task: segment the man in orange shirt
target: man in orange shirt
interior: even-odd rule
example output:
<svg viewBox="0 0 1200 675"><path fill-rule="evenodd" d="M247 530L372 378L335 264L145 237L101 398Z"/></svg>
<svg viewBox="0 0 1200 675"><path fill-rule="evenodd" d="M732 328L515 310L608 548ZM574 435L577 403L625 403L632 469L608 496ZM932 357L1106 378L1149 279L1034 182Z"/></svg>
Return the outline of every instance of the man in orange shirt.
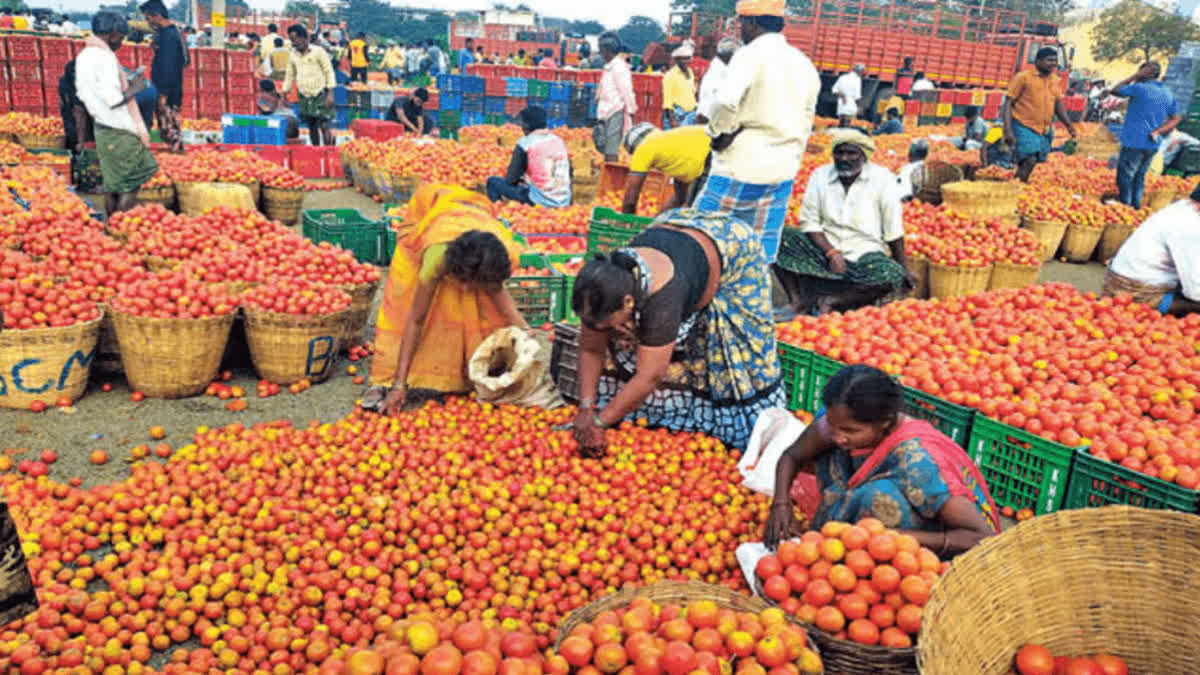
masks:
<svg viewBox="0 0 1200 675"><path fill-rule="evenodd" d="M1055 49L1046 46L1036 53L1035 70L1022 71L1015 76L1010 84L1002 111L1005 142L1014 148L1014 159L1018 166L1015 176L1023 182L1027 182L1036 164L1046 160L1053 140L1053 124L1055 117L1064 125L1072 139L1076 138L1077 133L1062 104L1062 91L1055 75L1058 65L1058 55Z"/></svg>

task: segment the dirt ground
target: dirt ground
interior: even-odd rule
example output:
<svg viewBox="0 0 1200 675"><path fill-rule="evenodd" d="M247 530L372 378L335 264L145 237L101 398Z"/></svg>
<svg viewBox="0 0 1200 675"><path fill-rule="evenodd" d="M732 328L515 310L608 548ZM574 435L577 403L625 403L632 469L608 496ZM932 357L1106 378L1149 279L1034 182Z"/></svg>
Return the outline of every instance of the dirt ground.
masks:
<svg viewBox="0 0 1200 675"><path fill-rule="evenodd" d="M42 449L54 449L59 459L51 468L50 477L61 482L78 475L88 485L116 482L129 475L127 459L131 446L153 442L149 435L150 426L162 426L168 431L165 441L176 448L188 444L198 426L216 427L237 422L247 425L285 418L300 426L311 420L330 421L340 418L351 409L364 387L354 384L346 369L352 364L365 373L365 362L352 363L343 356L330 379L296 396L286 392L272 398L260 399L253 394L257 380L244 347L239 349L236 341L223 366L233 372L232 384L240 385L249 393L247 410L236 413L225 410L225 401L207 396L174 401L149 399L136 404L129 399L131 391L123 379L94 376L87 392L72 410L50 410L39 415L24 411L0 409L0 443L17 460L36 457ZM1095 263L1080 265L1051 262L1044 267L1042 281L1065 281L1084 291L1100 291L1104 267ZM358 208L366 217L379 217L379 204L349 189L309 193L304 208ZM92 466L87 459L93 449L105 449L112 459L104 466ZM101 385L111 383L112 392L101 392Z"/></svg>

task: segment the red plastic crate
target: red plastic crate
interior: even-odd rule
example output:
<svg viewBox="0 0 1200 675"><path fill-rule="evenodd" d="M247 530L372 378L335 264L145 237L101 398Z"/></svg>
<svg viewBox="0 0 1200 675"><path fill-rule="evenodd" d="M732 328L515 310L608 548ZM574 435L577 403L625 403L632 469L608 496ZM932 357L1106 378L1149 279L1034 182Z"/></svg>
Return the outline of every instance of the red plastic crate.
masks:
<svg viewBox="0 0 1200 675"><path fill-rule="evenodd" d="M510 97L506 101L505 113L511 117L519 114L527 105L527 98Z"/></svg>
<svg viewBox="0 0 1200 675"><path fill-rule="evenodd" d="M505 80L496 78L490 78L486 80L485 87L485 96L506 96L507 90L507 85Z"/></svg>
<svg viewBox="0 0 1200 675"><path fill-rule="evenodd" d="M128 69L136 69L138 64L136 62L136 51L128 46L124 46L117 51L116 55L119 63L124 67Z"/></svg>
<svg viewBox="0 0 1200 675"><path fill-rule="evenodd" d="M296 146L291 149L291 169L305 178L321 178L326 176L326 153L322 147Z"/></svg>
<svg viewBox="0 0 1200 675"><path fill-rule="evenodd" d="M63 38L41 38L41 52L43 61L56 57L69 61L72 55L72 48L70 40Z"/></svg>
<svg viewBox="0 0 1200 675"><path fill-rule="evenodd" d="M14 83L31 83L36 84L40 87L43 80L42 74L42 70L40 62L21 61L12 61L9 65L10 80Z"/></svg>
<svg viewBox="0 0 1200 675"><path fill-rule="evenodd" d="M380 142L395 138L403 134L404 129L401 124L384 120L364 119L356 119L351 122L350 129L356 137L373 139Z"/></svg>
<svg viewBox="0 0 1200 675"><path fill-rule="evenodd" d="M231 73L227 79L226 90L229 95L256 95L258 79L253 73L247 73L241 74Z"/></svg>
<svg viewBox="0 0 1200 675"><path fill-rule="evenodd" d="M544 81L558 81L560 71L556 68L539 68L537 70L537 79Z"/></svg>
<svg viewBox="0 0 1200 675"><path fill-rule="evenodd" d="M255 67L255 61L254 54L247 50L231 50L226 53L227 71L232 74L253 74Z"/></svg>
<svg viewBox="0 0 1200 675"><path fill-rule="evenodd" d="M219 73L223 73L225 68L224 50L216 48L196 48L192 50L191 62L195 67L198 72Z"/></svg>
<svg viewBox="0 0 1200 675"><path fill-rule="evenodd" d="M132 46L135 56L137 65L140 67L144 66L148 74L153 63L154 53L153 48L147 44L139 44ZM129 50L129 47L124 48Z"/></svg>
<svg viewBox="0 0 1200 675"><path fill-rule="evenodd" d="M198 108L198 117L206 119L219 119L225 111L225 99L221 96L206 96L197 98Z"/></svg>
<svg viewBox="0 0 1200 675"><path fill-rule="evenodd" d="M286 147L272 146L264 146L256 149L257 154L264 160L270 161L285 167L290 167L290 161L291 149Z"/></svg>
<svg viewBox="0 0 1200 675"><path fill-rule="evenodd" d="M197 90L207 95L217 94L225 91L225 77L223 72L215 72L199 71L197 74Z"/></svg>
<svg viewBox="0 0 1200 675"><path fill-rule="evenodd" d="M9 61L27 61L40 62L42 58L40 47L40 38L33 35L9 35L7 38L7 53L10 57Z"/></svg>
<svg viewBox="0 0 1200 675"><path fill-rule="evenodd" d="M62 75L66 66L72 58L57 56L44 59L41 65L46 81L53 81L56 85L58 80Z"/></svg>
<svg viewBox="0 0 1200 675"><path fill-rule="evenodd" d="M232 94L227 96L226 101L226 109L229 113L244 115L250 115L255 114L256 103L254 95L249 94Z"/></svg>
<svg viewBox="0 0 1200 675"><path fill-rule="evenodd" d="M13 104L12 109L15 112L22 112L37 115L45 115L46 110L43 104Z"/></svg>
<svg viewBox="0 0 1200 675"><path fill-rule="evenodd" d="M186 119L197 119L199 115L198 112L198 103L196 98L184 98L181 103L181 116Z"/></svg>
<svg viewBox="0 0 1200 675"><path fill-rule="evenodd" d="M429 97L424 106L424 110L439 111L439 93L435 90L428 90Z"/></svg>
<svg viewBox="0 0 1200 675"><path fill-rule="evenodd" d="M325 177L330 178L343 178L344 174L342 165L340 155L336 147L325 146L321 148L324 154L324 169Z"/></svg>
<svg viewBox="0 0 1200 675"><path fill-rule="evenodd" d="M43 105L45 100L44 96L43 87L40 82L21 81L11 83L11 100L14 105Z"/></svg>

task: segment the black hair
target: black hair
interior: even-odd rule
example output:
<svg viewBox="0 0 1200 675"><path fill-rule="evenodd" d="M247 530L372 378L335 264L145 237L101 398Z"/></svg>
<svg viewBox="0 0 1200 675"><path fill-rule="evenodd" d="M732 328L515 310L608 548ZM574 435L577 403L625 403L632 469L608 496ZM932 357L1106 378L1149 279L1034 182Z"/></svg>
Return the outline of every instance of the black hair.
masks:
<svg viewBox="0 0 1200 675"><path fill-rule="evenodd" d="M917 80L924 79L925 75L923 71L919 71L914 74L914 79Z"/></svg>
<svg viewBox="0 0 1200 675"><path fill-rule="evenodd" d="M278 31L278 29L277 24L273 23L269 23L267 26L269 32L274 33Z"/></svg>
<svg viewBox="0 0 1200 675"><path fill-rule="evenodd" d="M491 233L476 230L472 230L461 235L449 244L445 254L446 270L449 275L462 282L499 283L508 279L512 273L512 264L507 250L499 239Z"/></svg>
<svg viewBox="0 0 1200 675"><path fill-rule="evenodd" d="M966 108L965 113L965 117L969 118L973 118L979 116L980 112L980 106L971 105Z"/></svg>
<svg viewBox="0 0 1200 675"><path fill-rule="evenodd" d="M469 37L465 39L465 45L469 46L473 44L473 39Z"/></svg>
<svg viewBox="0 0 1200 675"><path fill-rule="evenodd" d="M522 125L530 131L535 131L539 129L543 129L547 127L547 114L545 109L539 106L529 106L521 111L519 118Z"/></svg>
<svg viewBox="0 0 1200 675"><path fill-rule="evenodd" d="M278 37L274 38L274 46L277 47L281 47L284 45L284 41L282 37Z"/></svg>
<svg viewBox="0 0 1200 675"><path fill-rule="evenodd" d="M116 32L127 35L129 31L127 21L120 15L111 11L100 11L95 14L91 21L92 30L95 35L105 35Z"/></svg>
<svg viewBox="0 0 1200 675"><path fill-rule="evenodd" d="M297 23L288 27L287 32L290 35L295 35L302 38L308 38L308 30L301 24Z"/></svg>
<svg viewBox="0 0 1200 675"><path fill-rule="evenodd" d="M355 38L360 39L365 39L366 37L365 31L364 33L360 31Z"/></svg>
<svg viewBox="0 0 1200 675"><path fill-rule="evenodd" d="M1142 67L1149 66L1153 68L1155 72L1155 78L1160 77L1162 70L1161 65L1157 62L1152 61L1148 61L1142 65Z"/></svg>
<svg viewBox="0 0 1200 675"><path fill-rule="evenodd" d="M1190 193L1190 198L1194 201L1200 203L1200 184L1198 184L1196 188Z"/></svg>
<svg viewBox="0 0 1200 675"><path fill-rule="evenodd" d="M269 93L274 93L276 89L274 81L270 79L263 79L259 81L259 87L261 91Z"/></svg>
<svg viewBox="0 0 1200 675"><path fill-rule="evenodd" d="M900 117L900 110L895 107L889 107L886 112L889 117Z"/></svg>
<svg viewBox="0 0 1200 675"><path fill-rule="evenodd" d="M913 62L913 57L909 56L905 56L903 60L905 66L911 67L911 66Z"/></svg>
<svg viewBox="0 0 1200 675"><path fill-rule="evenodd" d="M775 33L782 32L784 25L784 18L780 16L760 15L759 16L749 17L753 23L757 24L759 28L768 33Z"/></svg>
<svg viewBox="0 0 1200 675"><path fill-rule="evenodd" d="M576 314L586 323L595 324L605 319L622 308L626 296L636 296L637 286L633 271L636 267L636 261L626 253L618 251L607 254L601 254L586 263L576 277L572 297L572 307Z"/></svg>
<svg viewBox="0 0 1200 675"><path fill-rule="evenodd" d="M1057 50L1051 47L1043 47L1037 51L1035 56L1035 60L1039 61L1043 59L1048 57L1053 56L1057 58L1058 54Z"/></svg>
<svg viewBox="0 0 1200 675"><path fill-rule="evenodd" d="M420 87L413 91L413 96L418 99L424 102L429 101L429 93L425 87Z"/></svg>
<svg viewBox="0 0 1200 675"><path fill-rule="evenodd" d="M827 410L835 406L844 406L848 408L854 420L861 423L870 424L893 421L901 411L903 399L900 384L879 369L859 364L844 367L827 382L823 391L821 401Z"/></svg>
<svg viewBox="0 0 1200 675"><path fill-rule="evenodd" d="M619 53L621 50L621 39L617 33L611 31L607 31L598 37L598 49L602 51L608 51L612 53Z"/></svg>

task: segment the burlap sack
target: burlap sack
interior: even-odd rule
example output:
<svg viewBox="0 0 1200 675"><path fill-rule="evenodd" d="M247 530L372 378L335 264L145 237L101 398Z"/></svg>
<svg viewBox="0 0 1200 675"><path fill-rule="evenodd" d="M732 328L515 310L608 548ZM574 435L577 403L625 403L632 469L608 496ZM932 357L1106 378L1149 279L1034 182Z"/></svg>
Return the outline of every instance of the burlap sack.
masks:
<svg viewBox="0 0 1200 675"><path fill-rule="evenodd" d="M550 376L549 369L550 343L544 336L533 337L520 328L508 327L496 331L481 343L468 364L468 375L475 388L479 400L497 404L506 403L523 406L549 409L561 407L564 403Z"/></svg>

